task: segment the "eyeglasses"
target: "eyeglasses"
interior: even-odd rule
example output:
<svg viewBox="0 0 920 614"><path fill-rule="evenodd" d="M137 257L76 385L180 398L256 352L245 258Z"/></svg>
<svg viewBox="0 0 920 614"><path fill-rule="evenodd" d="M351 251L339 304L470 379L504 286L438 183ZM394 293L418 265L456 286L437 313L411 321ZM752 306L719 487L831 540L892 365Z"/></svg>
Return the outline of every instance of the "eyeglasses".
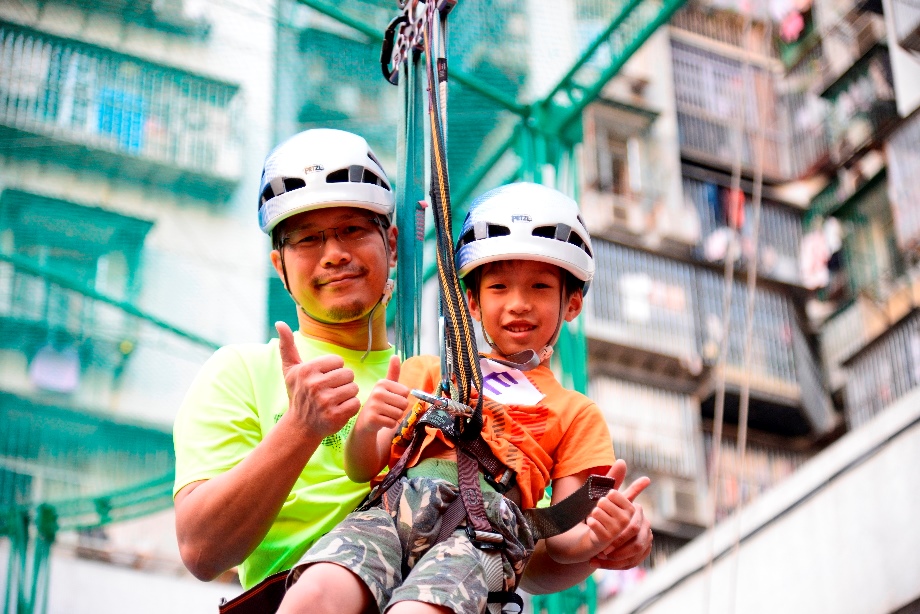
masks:
<svg viewBox="0 0 920 614"><path fill-rule="evenodd" d="M352 245L360 243L377 233L380 226L380 221L374 218L367 219L363 218L357 218L343 223L338 226L321 230L303 229L296 229L290 232L283 238L282 243L288 245L293 249L306 252L319 250L323 247L328 237L326 233L331 231L338 241L345 245Z"/></svg>

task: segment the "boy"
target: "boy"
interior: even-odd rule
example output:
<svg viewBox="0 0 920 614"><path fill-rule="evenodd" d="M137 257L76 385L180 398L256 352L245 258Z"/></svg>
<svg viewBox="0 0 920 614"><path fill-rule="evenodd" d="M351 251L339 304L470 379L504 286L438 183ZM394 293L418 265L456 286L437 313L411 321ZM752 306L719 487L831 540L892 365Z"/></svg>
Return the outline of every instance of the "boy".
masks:
<svg viewBox="0 0 920 614"><path fill-rule="evenodd" d="M291 574L292 585L279 613L308 611L307 586L323 586L335 598L342 612L373 609L373 604L388 612L482 612L490 590L513 591L535 543L520 510L535 507L552 479L554 504L578 489L591 474L606 472L615 460L607 427L597 405L579 393L561 388L547 365L563 321L571 321L580 313L584 293L595 271L589 238L575 202L556 191L537 184L512 184L484 194L473 203L462 230L457 252L458 275L464 279L471 316L479 322L493 353L482 361L484 406L482 436L493 453L515 475L516 500L505 497L480 478L486 512L494 530L504 537L503 550L481 550L473 545L462 527L438 543L442 515L458 494L455 443L433 427L426 427L424 447L394 488L399 491L371 509L354 513L312 547ZM396 360L363 407L345 445L345 469L351 480L367 481L377 476L389 460L391 467L403 449L391 443L408 406L409 388L432 391L440 382L438 358L422 356L407 360L401 371ZM614 490L601 500L583 524L545 541L548 553L559 563L584 562L601 553L628 523L633 511L630 499ZM488 567L501 566L504 586L489 586ZM535 355L533 369L509 362ZM649 482L645 480L634 487L637 495Z"/></svg>

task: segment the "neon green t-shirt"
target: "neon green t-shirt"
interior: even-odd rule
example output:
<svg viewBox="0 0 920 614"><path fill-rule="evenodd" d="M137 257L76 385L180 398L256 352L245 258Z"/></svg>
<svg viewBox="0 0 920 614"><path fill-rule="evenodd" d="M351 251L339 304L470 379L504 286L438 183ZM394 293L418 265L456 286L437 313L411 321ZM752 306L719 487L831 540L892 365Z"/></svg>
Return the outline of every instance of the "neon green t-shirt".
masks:
<svg viewBox="0 0 920 614"><path fill-rule="evenodd" d="M173 495L189 483L215 477L231 469L252 451L288 408L288 399L282 373L278 341L274 339L266 344L231 345L220 349L205 363L186 395L175 422L176 478ZM340 432L323 440L304 469L266 537L240 567L240 580L246 590L273 573L292 567L309 547L357 506L369 490L368 485L354 483L344 474L343 461L344 440L354 423L354 417ZM354 374L362 405L377 381L385 376L393 349L372 352L361 362L362 351L350 350L295 334L297 348L303 362L330 354L340 355Z"/></svg>

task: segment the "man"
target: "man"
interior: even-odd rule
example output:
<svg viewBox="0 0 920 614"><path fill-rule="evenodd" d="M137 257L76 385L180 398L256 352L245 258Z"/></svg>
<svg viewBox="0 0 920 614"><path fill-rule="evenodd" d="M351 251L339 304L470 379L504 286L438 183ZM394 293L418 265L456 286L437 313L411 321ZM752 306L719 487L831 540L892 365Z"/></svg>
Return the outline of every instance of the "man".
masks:
<svg viewBox="0 0 920 614"><path fill-rule="evenodd" d="M174 492L178 541L183 562L198 579L209 580L237 565L246 590L270 575L292 567L303 553L361 501L369 486L349 481L343 469L343 442L361 405L372 395L388 395L400 384L387 379L394 353L386 338L385 305L392 287L387 273L395 263L397 229L391 224L395 201L386 175L364 139L344 131L306 130L281 144L265 159L259 208L260 225L273 239L272 263L298 307L299 333L280 323L277 342L223 347L203 366L180 409L175 426L177 468ZM607 568L629 568L641 562L651 550L651 534L640 505L634 505L631 523L595 563ZM560 566L549 559L541 548L536 551L521 587L532 592L554 592L582 580L593 568L587 564ZM626 464L618 463L611 471L622 482Z"/></svg>

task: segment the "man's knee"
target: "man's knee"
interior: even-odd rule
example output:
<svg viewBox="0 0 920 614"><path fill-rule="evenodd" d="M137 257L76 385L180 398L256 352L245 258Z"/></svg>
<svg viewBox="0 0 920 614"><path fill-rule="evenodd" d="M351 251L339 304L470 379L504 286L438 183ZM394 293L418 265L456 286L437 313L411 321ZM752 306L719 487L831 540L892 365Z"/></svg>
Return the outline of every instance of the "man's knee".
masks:
<svg viewBox="0 0 920 614"><path fill-rule="evenodd" d="M359 577L347 569L338 565L329 563L319 563L308 566L297 580L288 590L278 610L278 614L361 614L378 611L376 603L372 599L370 591Z"/></svg>

